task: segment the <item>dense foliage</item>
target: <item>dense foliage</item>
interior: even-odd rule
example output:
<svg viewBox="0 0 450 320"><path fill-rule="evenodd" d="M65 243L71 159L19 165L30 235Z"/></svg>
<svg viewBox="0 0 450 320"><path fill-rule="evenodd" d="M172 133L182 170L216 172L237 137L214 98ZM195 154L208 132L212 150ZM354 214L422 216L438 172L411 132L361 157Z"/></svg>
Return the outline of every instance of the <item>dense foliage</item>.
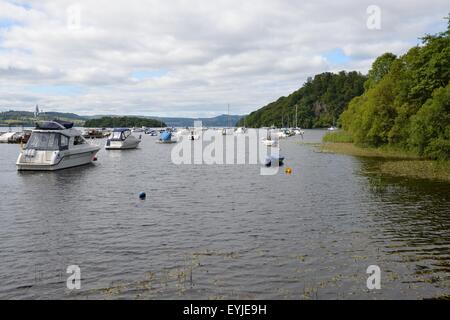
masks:
<svg viewBox="0 0 450 320"><path fill-rule="evenodd" d="M87 120L83 126L93 128L120 128L125 127L123 128L140 127L166 127L165 123L158 120L136 117L101 117L103 118Z"/></svg>
<svg viewBox="0 0 450 320"><path fill-rule="evenodd" d="M341 117L341 122L344 129L351 134L355 142L361 145L376 146L390 145L418 153L419 155L435 159L450 159L450 24L446 31L435 35L428 35L423 38L423 44L410 49L408 53L398 58L390 54L384 54L375 61L366 84L364 94L353 99Z"/></svg>
<svg viewBox="0 0 450 320"><path fill-rule="evenodd" d="M239 126L245 125L249 127L261 127L274 125L278 127L293 126L297 125L303 128L323 127L335 125L340 115L348 104L350 100L364 92L364 83L368 78L357 72L345 72L343 71L337 74L327 72L315 76L314 79L309 78L304 86L287 97L283 97L252 113L238 123Z"/></svg>

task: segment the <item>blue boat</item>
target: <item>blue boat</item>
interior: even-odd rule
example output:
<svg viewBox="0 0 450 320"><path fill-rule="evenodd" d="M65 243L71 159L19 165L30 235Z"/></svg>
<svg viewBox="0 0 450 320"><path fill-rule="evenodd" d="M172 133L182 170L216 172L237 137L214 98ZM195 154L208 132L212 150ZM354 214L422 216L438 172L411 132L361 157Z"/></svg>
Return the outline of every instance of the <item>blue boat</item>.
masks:
<svg viewBox="0 0 450 320"><path fill-rule="evenodd" d="M165 144L176 143L176 141L172 140L172 133L169 131L165 131L161 133L158 141L156 142L158 143Z"/></svg>

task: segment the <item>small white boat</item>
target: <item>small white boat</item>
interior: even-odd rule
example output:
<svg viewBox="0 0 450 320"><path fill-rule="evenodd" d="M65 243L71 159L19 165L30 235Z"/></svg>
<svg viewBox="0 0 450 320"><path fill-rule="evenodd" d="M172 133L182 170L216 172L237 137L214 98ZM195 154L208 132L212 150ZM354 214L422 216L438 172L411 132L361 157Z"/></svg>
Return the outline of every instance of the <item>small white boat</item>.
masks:
<svg viewBox="0 0 450 320"><path fill-rule="evenodd" d="M177 130L174 134L176 138L180 138L180 136L186 136L190 134L190 130L187 128L182 128L184 129Z"/></svg>
<svg viewBox="0 0 450 320"><path fill-rule="evenodd" d="M137 138L131 134L131 130L124 128L115 128L109 137L106 143L105 150L116 150L133 149L137 148L141 141L141 140Z"/></svg>
<svg viewBox="0 0 450 320"><path fill-rule="evenodd" d="M303 136L305 132L305 131L299 128L294 128L293 131L295 135L299 135Z"/></svg>
<svg viewBox="0 0 450 320"><path fill-rule="evenodd" d="M268 139L264 139L263 138L262 143L267 146L274 147L278 146L278 142L275 140Z"/></svg>
<svg viewBox="0 0 450 320"><path fill-rule="evenodd" d="M0 137L0 143L9 143L13 142L20 137L20 133L14 132L9 132L2 134Z"/></svg>
<svg viewBox="0 0 450 320"><path fill-rule="evenodd" d="M175 135L178 140L180 140L182 136L184 136L189 140L199 140L201 136L198 132L199 129L189 130L191 129L186 128L176 132ZM203 129L202 130L203 132Z"/></svg>
<svg viewBox="0 0 450 320"><path fill-rule="evenodd" d="M328 127L328 131L336 131L339 129L333 126L332 125L329 129Z"/></svg>
<svg viewBox="0 0 450 320"><path fill-rule="evenodd" d="M267 137L262 139L262 143L267 146L272 147L277 147L278 145L278 140L274 139L272 139L272 135L270 131L267 131Z"/></svg>
<svg viewBox="0 0 450 320"><path fill-rule="evenodd" d="M73 123L55 120L37 126L32 132L27 144L21 152L16 163L17 167L19 171L54 171L88 164L95 160L95 156L101 147L89 144L82 136L81 132L73 128Z"/></svg>
<svg viewBox="0 0 450 320"><path fill-rule="evenodd" d="M134 127L131 131L131 132L135 133L133 132L140 133L145 132L146 128L147 129L146 127L142 127L140 128Z"/></svg>
<svg viewBox="0 0 450 320"><path fill-rule="evenodd" d="M200 136L201 137L199 133L198 135L195 131L191 131L191 132L188 136L188 140L200 140Z"/></svg>
<svg viewBox="0 0 450 320"><path fill-rule="evenodd" d="M286 139L288 136L285 131L281 130L282 131L277 131L273 133L274 136L279 139Z"/></svg>

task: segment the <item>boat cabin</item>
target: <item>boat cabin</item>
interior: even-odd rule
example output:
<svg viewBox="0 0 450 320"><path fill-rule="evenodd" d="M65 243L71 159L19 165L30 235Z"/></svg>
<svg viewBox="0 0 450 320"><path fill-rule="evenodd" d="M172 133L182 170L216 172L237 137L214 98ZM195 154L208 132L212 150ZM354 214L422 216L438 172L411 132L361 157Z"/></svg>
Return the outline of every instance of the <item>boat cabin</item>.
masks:
<svg viewBox="0 0 450 320"><path fill-rule="evenodd" d="M36 129L32 131L28 141L24 148L26 150L49 151L62 151L67 150L72 146L79 146L87 143L85 139L81 135L79 131L72 129L73 123L56 120L41 124L37 124Z"/></svg>
<svg viewBox="0 0 450 320"><path fill-rule="evenodd" d="M110 141L124 141L131 135L131 131L130 129L122 128L117 128L119 129L114 129L109 138Z"/></svg>

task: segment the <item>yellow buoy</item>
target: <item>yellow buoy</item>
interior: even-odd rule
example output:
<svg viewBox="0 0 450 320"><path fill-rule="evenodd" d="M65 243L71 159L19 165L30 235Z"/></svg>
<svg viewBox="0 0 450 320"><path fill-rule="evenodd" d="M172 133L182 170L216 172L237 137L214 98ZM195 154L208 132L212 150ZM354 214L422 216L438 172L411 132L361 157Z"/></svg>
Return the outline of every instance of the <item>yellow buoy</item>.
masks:
<svg viewBox="0 0 450 320"><path fill-rule="evenodd" d="M285 173L290 175L291 173L292 175L292 170L293 172L292 168L288 167L285 169Z"/></svg>

